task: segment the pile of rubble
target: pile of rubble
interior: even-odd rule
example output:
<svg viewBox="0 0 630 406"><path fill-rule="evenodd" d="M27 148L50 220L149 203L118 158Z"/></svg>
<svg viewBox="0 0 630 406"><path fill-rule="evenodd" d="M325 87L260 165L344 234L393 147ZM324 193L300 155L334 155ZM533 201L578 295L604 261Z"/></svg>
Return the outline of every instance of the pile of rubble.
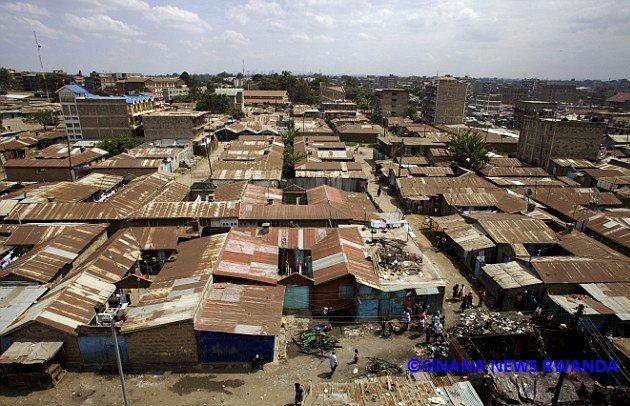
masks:
<svg viewBox="0 0 630 406"><path fill-rule="evenodd" d="M519 313L501 313L495 312L491 313L485 312L473 312L469 313L461 313L459 322L449 330L449 334L458 337L470 335L499 334L514 334L531 333L536 330L530 319Z"/></svg>
<svg viewBox="0 0 630 406"><path fill-rule="evenodd" d="M373 245L370 254L371 259L374 264L377 271L382 277L388 276L422 274L422 257L410 252L407 252L404 248L406 243L394 240L380 240L374 239L368 242Z"/></svg>

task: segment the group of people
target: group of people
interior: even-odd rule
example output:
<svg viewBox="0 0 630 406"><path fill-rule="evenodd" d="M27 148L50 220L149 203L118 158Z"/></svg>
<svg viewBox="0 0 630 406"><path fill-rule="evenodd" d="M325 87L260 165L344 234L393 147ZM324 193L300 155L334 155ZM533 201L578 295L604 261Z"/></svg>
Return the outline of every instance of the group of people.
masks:
<svg viewBox="0 0 630 406"><path fill-rule="evenodd" d="M436 340L443 337L443 331L445 324L445 316L440 313L440 311L438 311L430 317L430 321L426 314L421 314L419 322L419 330L420 334L425 333L425 343L430 343Z"/></svg>
<svg viewBox="0 0 630 406"><path fill-rule="evenodd" d="M459 283L454 285L453 290L452 301L461 301L460 310L463 311L469 308L473 308L473 291L466 293L466 287L463 283L460 287ZM482 288L479 292L479 301L477 307L481 307L482 306L487 294L487 292Z"/></svg>
<svg viewBox="0 0 630 406"><path fill-rule="evenodd" d="M519 292L515 297L515 308L518 310L535 309L540 305L536 296L533 292L529 293L527 289L523 292Z"/></svg>

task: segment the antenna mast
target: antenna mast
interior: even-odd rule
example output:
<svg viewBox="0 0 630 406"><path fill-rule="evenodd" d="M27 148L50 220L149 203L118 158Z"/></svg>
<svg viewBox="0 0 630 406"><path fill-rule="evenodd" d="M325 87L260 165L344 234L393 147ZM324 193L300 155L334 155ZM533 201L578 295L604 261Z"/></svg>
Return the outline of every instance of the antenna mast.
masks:
<svg viewBox="0 0 630 406"><path fill-rule="evenodd" d="M49 93L47 84L46 80L46 76L43 65L41 54L41 46L38 41L36 34L36 31L33 31L35 42L37 49L37 51L39 62L43 77L45 90L46 92L46 98L48 102L49 100Z"/></svg>

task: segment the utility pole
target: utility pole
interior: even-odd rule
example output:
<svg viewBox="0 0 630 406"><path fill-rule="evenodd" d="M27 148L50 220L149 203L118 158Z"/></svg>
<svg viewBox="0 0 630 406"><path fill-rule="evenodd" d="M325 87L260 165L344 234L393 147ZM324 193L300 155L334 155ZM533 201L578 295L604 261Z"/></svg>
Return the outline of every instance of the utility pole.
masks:
<svg viewBox="0 0 630 406"><path fill-rule="evenodd" d="M46 76L43 65L41 54L41 46L38 41L36 34L36 31L33 31L35 42L37 49L38 57L43 78L44 82L44 85L46 93L46 100L49 101L49 96L48 85L46 81Z"/></svg>
<svg viewBox="0 0 630 406"><path fill-rule="evenodd" d="M121 359L120 352L117 339L115 322L112 320L110 324L114 346L117 362L123 397L125 406L129 406L129 403L125 383L124 376Z"/></svg>
<svg viewBox="0 0 630 406"><path fill-rule="evenodd" d="M564 368L560 373L559 379L554 391L554 395L552 401L552 406L557 406L558 404L560 393L563 382L566 377L566 371ZM572 328L576 332L579 324L580 320L583 315L585 307L582 303L578 307L574 317Z"/></svg>

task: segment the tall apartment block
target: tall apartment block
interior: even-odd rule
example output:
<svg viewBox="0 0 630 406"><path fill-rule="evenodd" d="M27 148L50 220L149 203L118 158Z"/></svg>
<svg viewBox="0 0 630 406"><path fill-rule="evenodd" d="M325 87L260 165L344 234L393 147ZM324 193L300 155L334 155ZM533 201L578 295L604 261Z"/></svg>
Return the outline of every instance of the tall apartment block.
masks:
<svg viewBox="0 0 630 406"><path fill-rule="evenodd" d="M466 100L468 91L469 83L453 77L448 76L435 79L433 83L426 88L426 94L422 111L425 120L431 124L436 125L444 124L448 125L453 124L463 124L465 116Z"/></svg>
<svg viewBox="0 0 630 406"><path fill-rule="evenodd" d="M374 108L374 114L378 117L406 117L408 110L408 103L409 95L406 89L389 88L387 89L376 89L376 102Z"/></svg>
<svg viewBox="0 0 630 406"><path fill-rule="evenodd" d="M517 149L517 156L522 162L541 167L549 171L551 159L558 158L588 159L593 161L597 159L599 149L602 142L606 126L605 122L593 122L587 121L524 116Z"/></svg>
<svg viewBox="0 0 630 406"><path fill-rule="evenodd" d="M135 136L141 136L141 115L155 110L155 103L152 97L143 95L129 96L102 96L91 94L83 87L76 85L66 85L57 91L61 105L68 138L73 141L84 139L95 140L100 140L124 134Z"/></svg>

